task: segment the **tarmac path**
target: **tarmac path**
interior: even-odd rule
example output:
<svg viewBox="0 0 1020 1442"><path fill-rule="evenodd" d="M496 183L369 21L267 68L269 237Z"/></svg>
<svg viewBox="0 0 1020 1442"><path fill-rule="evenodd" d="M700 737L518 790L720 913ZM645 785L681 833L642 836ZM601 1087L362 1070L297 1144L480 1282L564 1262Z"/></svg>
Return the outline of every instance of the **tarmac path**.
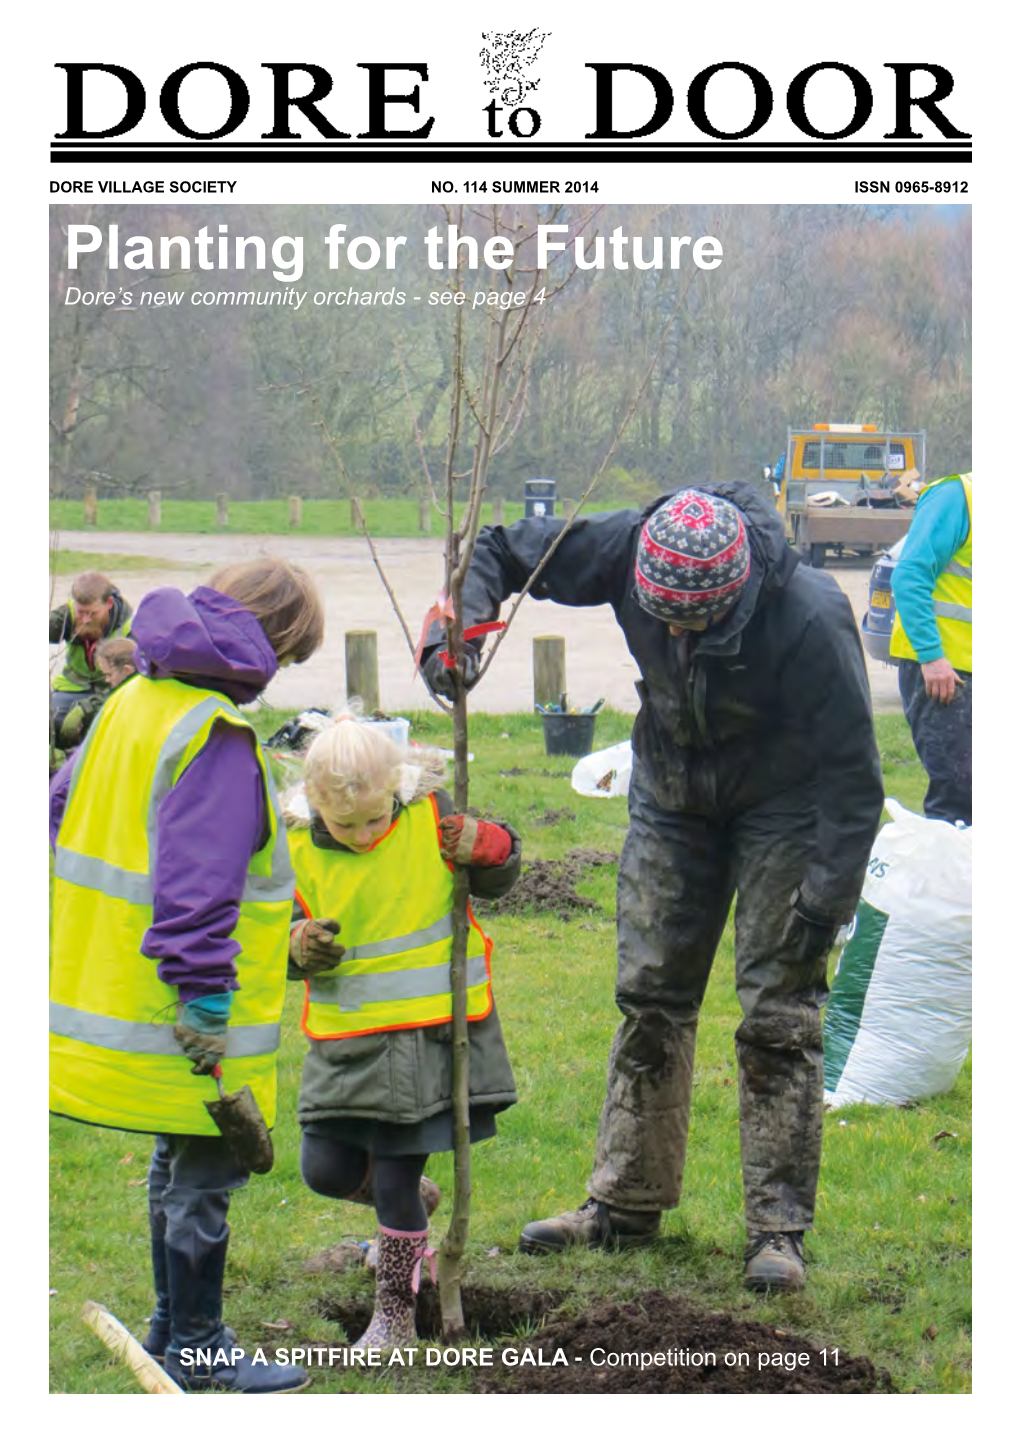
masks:
<svg viewBox="0 0 1020 1442"><path fill-rule="evenodd" d="M407 643L363 539L338 537L102 532L61 532L56 540L62 550L155 558L160 566L144 570L107 568L112 579L134 606L148 590L169 584L187 591L204 582L216 567L230 560L277 553L306 568L316 579L325 601L326 643L308 662L279 671L264 695L268 705L295 712L312 705L334 708L345 698L344 632L373 629L378 635L381 705L393 714L434 706L422 681L415 676ZM639 707L634 685L638 673L609 606L576 609L527 598L491 669L471 696L474 709L496 713L532 709L532 640L539 635L562 635L565 639L569 703L583 709L600 698L617 710L634 714ZM434 602L442 575L442 537L376 540L378 555L416 643L428 607ZM829 562L831 573L849 597L858 618L865 612L871 561L857 559ZM895 669L866 658L876 713L900 710ZM54 587L54 605L70 590L70 578L60 577Z"/></svg>

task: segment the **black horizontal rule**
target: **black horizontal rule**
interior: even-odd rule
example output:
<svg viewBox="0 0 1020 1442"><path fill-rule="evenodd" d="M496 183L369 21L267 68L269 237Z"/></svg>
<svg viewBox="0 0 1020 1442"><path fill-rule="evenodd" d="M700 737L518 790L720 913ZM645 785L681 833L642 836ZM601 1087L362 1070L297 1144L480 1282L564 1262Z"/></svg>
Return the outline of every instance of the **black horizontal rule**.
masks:
<svg viewBox="0 0 1020 1442"><path fill-rule="evenodd" d="M579 165L627 163L643 160L656 163L713 163L738 162L744 164L811 163L897 164L916 163L949 165L972 162L971 150L931 150L913 146L871 149L822 145L803 149L665 149L581 148L539 152L522 148L511 151L419 150L385 146L368 151L334 146L324 150L294 150L283 144L263 149L209 149L199 146L182 145L174 149L117 149L101 146L92 149L51 147L51 163L106 164L203 164L276 163L371 164L400 163L477 165L482 164L564 164Z"/></svg>

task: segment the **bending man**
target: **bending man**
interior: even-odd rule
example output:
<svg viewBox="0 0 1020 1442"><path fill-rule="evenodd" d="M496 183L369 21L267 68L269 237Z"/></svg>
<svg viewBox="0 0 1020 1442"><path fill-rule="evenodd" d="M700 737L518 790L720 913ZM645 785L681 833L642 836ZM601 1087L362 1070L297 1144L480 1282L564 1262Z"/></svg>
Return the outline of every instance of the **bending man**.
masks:
<svg viewBox="0 0 1020 1442"><path fill-rule="evenodd" d="M624 1016L612 1045L588 1197L579 1208L527 1225L520 1240L524 1251L639 1245L656 1239L662 1211L678 1205L683 1177L699 1009L734 895L736 899L736 984L743 1017L736 1034L747 1247L745 1277L749 1287L794 1290L804 1285L803 1235L812 1225L821 1149L823 1081L820 1010L827 996L826 962L837 928L853 916L884 799L863 654L851 606L830 576L799 564L775 510L749 485L732 481L679 492L640 512L619 511L577 520L544 568L531 594L571 606L611 604L641 674L629 803L630 825L619 868L617 1003ZM534 518L481 531L464 592L464 626L496 618L501 602L520 589L565 526L559 519ZM434 689L449 691L449 678L437 650L427 657L424 672Z"/></svg>

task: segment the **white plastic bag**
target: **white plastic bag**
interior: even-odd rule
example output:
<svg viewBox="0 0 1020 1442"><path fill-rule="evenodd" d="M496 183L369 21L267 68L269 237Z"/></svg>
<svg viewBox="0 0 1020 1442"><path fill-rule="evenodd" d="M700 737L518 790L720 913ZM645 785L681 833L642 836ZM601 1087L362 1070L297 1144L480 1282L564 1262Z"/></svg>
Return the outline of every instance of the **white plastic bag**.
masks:
<svg viewBox="0 0 1020 1442"><path fill-rule="evenodd" d="M629 740L590 754L578 761L572 772L571 783L574 790L587 797L603 798L628 794L633 761L631 744Z"/></svg>
<svg viewBox="0 0 1020 1442"><path fill-rule="evenodd" d="M824 1021L825 1103L835 1107L853 1102L900 1104L950 1089L967 1055L971 1043L972 919L972 828L963 829L914 814L889 798L885 806L893 819L878 834L857 911L841 956Z"/></svg>

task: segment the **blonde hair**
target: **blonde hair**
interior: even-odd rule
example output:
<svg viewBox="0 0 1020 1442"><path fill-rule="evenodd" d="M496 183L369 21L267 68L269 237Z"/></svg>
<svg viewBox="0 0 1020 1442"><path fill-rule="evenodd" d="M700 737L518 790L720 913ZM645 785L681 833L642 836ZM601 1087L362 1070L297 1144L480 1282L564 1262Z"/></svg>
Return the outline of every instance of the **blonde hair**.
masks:
<svg viewBox="0 0 1020 1442"><path fill-rule="evenodd" d="M304 758L305 789L309 800L318 810L340 817L378 803L383 806L399 795L405 753L379 728L345 716L317 735Z"/></svg>
<svg viewBox="0 0 1020 1442"><path fill-rule="evenodd" d="M129 665L136 670L136 651L134 641L123 637L110 637L100 641L95 648L95 655L97 659L104 659L112 668L121 668Z"/></svg>
<svg viewBox="0 0 1020 1442"><path fill-rule="evenodd" d="M299 663L307 660L322 643L324 631L324 615L322 602L314 582L302 569L278 557L264 557L227 565L217 570L207 583L209 587L236 600L258 620L279 661L290 658Z"/></svg>
<svg viewBox="0 0 1020 1442"><path fill-rule="evenodd" d="M309 805L338 818L377 804L383 809L396 798L407 806L434 792L446 779L446 760L440 749L398 746L381 727L359 720L361 702L355 697L331 725L317 734L304 757L302 783L287 789L281 799L288 829L306 829L311 823Z"/></svg>

